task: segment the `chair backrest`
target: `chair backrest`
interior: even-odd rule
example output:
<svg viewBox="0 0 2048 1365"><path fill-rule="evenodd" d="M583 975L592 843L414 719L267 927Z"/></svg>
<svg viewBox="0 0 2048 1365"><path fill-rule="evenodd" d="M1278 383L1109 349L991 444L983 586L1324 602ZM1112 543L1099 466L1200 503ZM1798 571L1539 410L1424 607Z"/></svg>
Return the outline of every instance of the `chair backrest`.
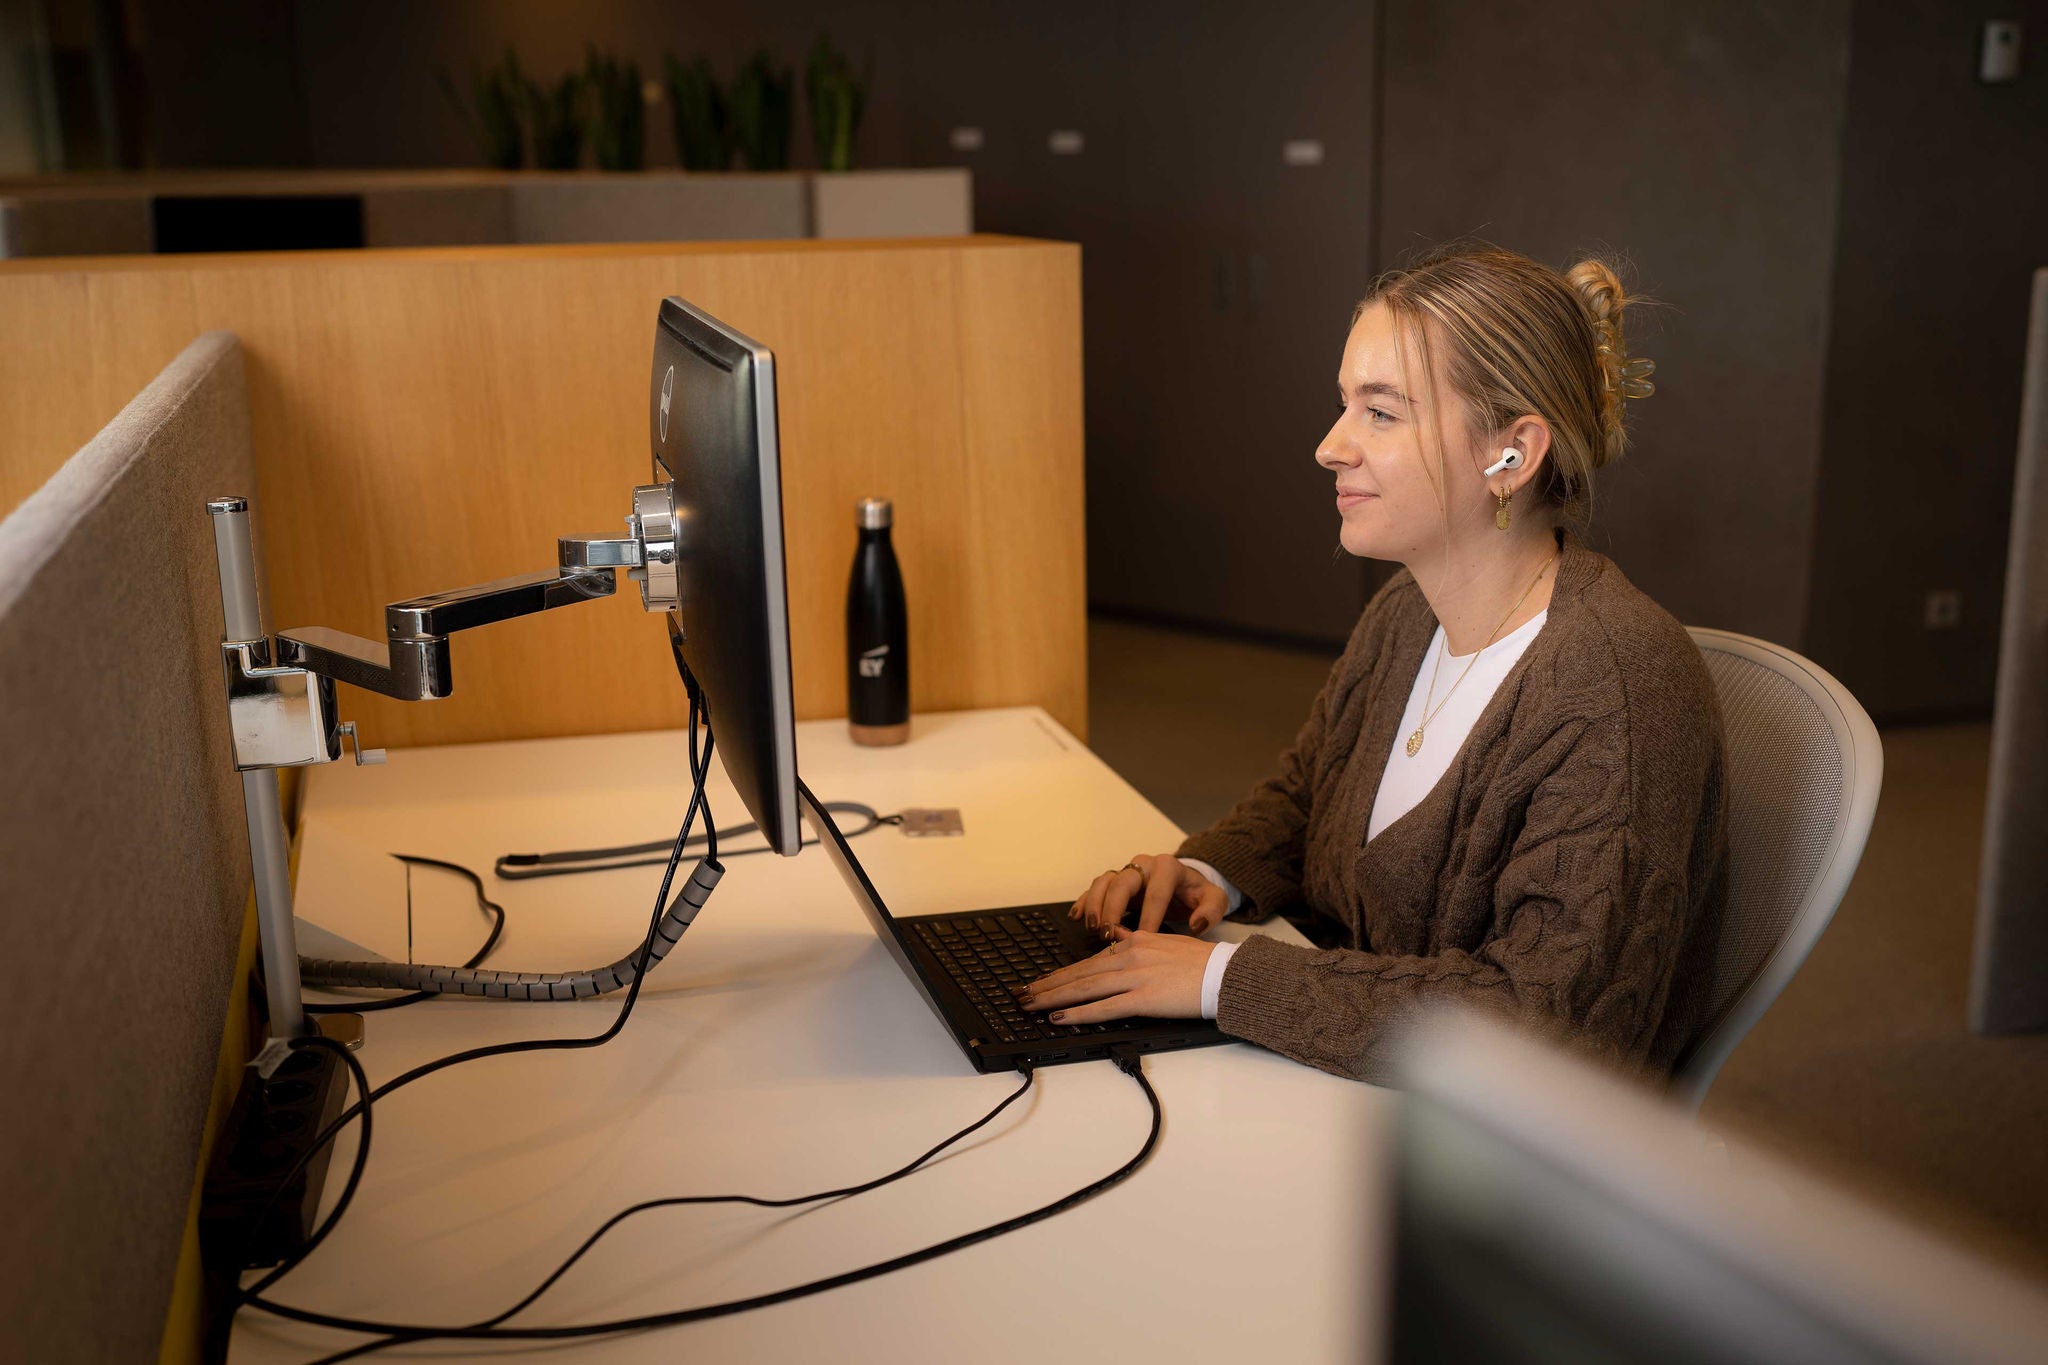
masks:
<svg viewBox="0 0 2048 1365"><path fill-rule="evenodd" d="M1761 640L1718 630L1692 629L1719 697L1727 742L1729 891L1704 1025L1676 1068L1672 1090L1696 1107L1724 1060L1796 973L1838 907L1863 853L1882 783L1882 749L1875 727L1861 705L1832 676L1796 653Z"/></svg>

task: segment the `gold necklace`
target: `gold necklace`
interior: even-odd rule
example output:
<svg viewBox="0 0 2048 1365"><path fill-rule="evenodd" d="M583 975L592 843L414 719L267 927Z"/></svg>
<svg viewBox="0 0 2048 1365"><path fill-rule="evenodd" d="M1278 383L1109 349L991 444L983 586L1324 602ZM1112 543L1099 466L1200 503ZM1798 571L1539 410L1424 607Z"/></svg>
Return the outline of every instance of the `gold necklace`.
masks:
<svg viewBox="0 0 2048 1365"><path fill-rule="evenodd" d="M1423 745L1427 726L1448 702L1506 623L1516 612L1536 585L1555 563L1558 556L1553 554L1545 562L1497 624L1481 648L1472 657L1446 694L1445 698L1432 709L1430 705L1443 658L1448 649L1448 633L1444 631L1444 641L1439 649L1426 694L1422 717L1416 728L1406 740L1405 749L1408 756L1414 757Z"/></svg>

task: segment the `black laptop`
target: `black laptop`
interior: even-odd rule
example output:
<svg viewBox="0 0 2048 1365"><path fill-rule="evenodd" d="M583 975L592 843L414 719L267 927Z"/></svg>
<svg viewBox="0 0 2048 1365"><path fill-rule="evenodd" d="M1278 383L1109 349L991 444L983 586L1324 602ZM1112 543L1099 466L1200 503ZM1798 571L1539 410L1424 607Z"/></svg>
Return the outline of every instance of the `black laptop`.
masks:
<svg viewBox="0 0 2048 1365"><path fill-rule="evenodd" d="M1092 1025L1057 1025L1041 1013L1024 1010L1013 998L1012 989L1095 953L1102 945L1082 923L1067 917L1071 902L898 918L892 915L825 808L800 784L800 805L826 851L893 957L913 980L979 1071L990 1072L1107 1058L1113 1045L1141 1052L1184 1049L1228 1041L1212 1021L1133 1018Z"/></svg>

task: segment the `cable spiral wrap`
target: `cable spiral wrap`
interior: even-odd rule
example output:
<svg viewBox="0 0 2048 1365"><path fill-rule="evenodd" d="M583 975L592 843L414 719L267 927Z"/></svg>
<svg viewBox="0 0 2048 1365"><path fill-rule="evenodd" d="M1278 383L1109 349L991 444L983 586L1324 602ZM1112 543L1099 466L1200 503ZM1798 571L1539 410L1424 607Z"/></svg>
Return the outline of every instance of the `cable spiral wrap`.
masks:
<svg viewBox="0 0 2048 1365"><path fill-rule="evenodd" d="M579 973L537 973L385 962L356 962L301 958L303 984L323 989L359 988L415 991L531 1001L582 999L610 993L632 985L644 944L637 944L628 954L610 965ZM723 875L724 865L709 857L700 859L656 926L647 954L648 968L661 961L680 939Z"/></svg>

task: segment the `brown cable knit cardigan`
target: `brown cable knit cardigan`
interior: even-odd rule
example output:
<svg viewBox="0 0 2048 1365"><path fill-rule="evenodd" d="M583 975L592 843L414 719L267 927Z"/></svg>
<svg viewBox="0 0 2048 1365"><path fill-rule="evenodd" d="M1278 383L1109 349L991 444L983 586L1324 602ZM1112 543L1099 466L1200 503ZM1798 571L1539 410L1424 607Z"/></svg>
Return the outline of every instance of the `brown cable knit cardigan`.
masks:
<svg viewBox="0 0 2048 1365"><path fill-rule="evenodd" d="M1697 1027L1726 895L1724 748L1716 697L1697 648L1681 626L1597 553L1565 540L1546 622L1488 704L1449 770L1423 800L1369 843L1365 834L1391 744L1438 621L1412 576L1401 571L1369 603L1279 771L1178 851L1214 865L1247 896L1238 918L1287 914L1322 950L1254 936L1231 957L1220 987L1219 1024L1227 1032L1328 1071L1369 1080L1384 1077L1390 1026L1430 1001L1460 1001L1502 1009L1533 1025L1564 1030L1621 1064L1667 1072Z"/></svg>

